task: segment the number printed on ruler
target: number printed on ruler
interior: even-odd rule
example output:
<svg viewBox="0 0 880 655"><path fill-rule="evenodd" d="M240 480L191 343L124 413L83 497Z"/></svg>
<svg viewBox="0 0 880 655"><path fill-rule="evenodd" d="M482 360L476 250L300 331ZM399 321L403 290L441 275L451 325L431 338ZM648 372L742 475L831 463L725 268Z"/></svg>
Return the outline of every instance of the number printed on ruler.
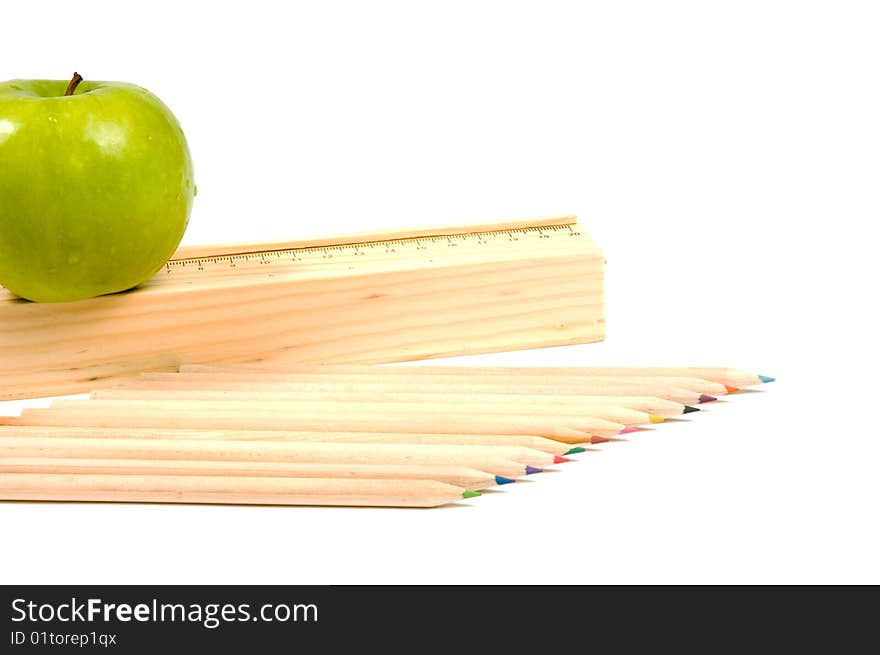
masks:
<svg viewBox="0 0 880 655"><path fill-rule="evenodd" d="M261 268L268 271L274 265L288 266L300 264L330 264L347 265L352 268L360 261L386 261L390 258L415 256L426 257L440 257L454 249L458 257L466 252L478 253L480 249L493 249L531 244L537 245L570 242L571 238L585 236L578 225L549 225L545 226L438 236L428 236L332 245L223 254L215 256L169 260L164 267L164 277L182 273L205 271L209 273L227 273L244 269L252 272Z"/></svg>

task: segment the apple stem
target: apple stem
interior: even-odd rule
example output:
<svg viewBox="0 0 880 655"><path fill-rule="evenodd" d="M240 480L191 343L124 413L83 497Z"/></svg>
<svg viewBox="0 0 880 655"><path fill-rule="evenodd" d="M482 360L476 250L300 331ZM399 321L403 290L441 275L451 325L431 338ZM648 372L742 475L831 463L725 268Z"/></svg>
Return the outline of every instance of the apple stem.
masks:
<svg viewBox="0 0 880 655"><path fill-rule="evenodd" d="M64 96L69 96L73 95L79 83L83 81L83 77L77 72L74 72L73 76L65 91Z"/></svg>

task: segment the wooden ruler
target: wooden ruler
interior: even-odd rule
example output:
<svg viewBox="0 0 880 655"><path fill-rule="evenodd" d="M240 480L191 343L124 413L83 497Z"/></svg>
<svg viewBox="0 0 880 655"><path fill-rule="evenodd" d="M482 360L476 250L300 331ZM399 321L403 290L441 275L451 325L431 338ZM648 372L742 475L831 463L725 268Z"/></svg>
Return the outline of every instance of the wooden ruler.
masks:
<svg viewBox="0 0 880 655"><path fill-rule="evenodd" d="M531 221L367 234L306 241L183 248L150 280L132 291L71 303L32 303L16 299L0 288L0 398L7 399L74 393L107 386L144 371L173 370L182 363L378 363L596 341L604 338L603 255L572 216Z"/></svg>

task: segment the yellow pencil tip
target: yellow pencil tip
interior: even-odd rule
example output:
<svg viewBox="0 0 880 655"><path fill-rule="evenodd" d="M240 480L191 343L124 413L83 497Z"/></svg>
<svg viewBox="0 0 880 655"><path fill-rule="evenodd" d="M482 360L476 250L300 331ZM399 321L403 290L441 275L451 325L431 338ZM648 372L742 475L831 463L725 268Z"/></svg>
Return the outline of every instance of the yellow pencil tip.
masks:
<svg viewBox="0 0 880 655"><path fill-rule="evenodd" d="M649 415L650 423L654 424L659 423L661 423L665 421L664 417L659 416L655 415Z"/></svg>

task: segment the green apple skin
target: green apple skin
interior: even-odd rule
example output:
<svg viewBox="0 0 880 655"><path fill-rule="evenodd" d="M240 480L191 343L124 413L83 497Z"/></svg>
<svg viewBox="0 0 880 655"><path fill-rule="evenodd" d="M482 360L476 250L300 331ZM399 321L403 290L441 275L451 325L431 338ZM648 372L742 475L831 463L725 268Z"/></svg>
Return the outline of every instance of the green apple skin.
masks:
<svg viewBox="0 0 880 655"><path fill-rule="evenodd" d="M67 81L15 80L0 83L0 283L20 298L42 302L72 301L130 289L154 275L174 252L186 229L196 189L190 153L181 127L169 109L149 91L129 83L82 81L71 96L64 96Z"/></svg>

